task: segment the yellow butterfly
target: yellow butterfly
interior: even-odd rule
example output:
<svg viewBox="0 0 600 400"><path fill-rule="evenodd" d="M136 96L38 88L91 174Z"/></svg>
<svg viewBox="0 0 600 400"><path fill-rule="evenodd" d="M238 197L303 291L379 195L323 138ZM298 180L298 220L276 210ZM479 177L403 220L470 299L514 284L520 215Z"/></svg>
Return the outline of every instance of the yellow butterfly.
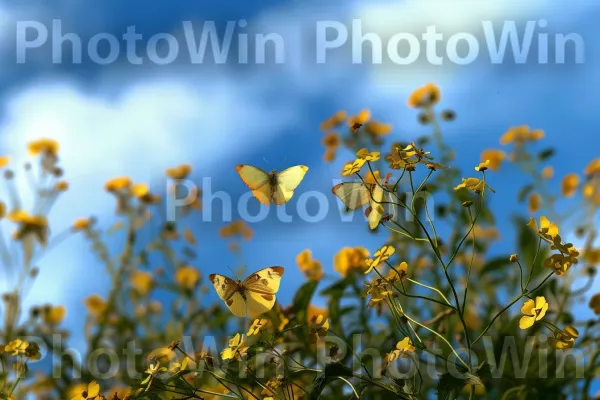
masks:
<svg viewBox="0 0 600 400"><path fill-rule="evenodd" d="M268 206L273 201L276 205L281 205L289 201L292 197L295 189L300 184L308 169L307 166L300 165L291 167L279 172L273 170L269 173L259 168L248 165L237 165L236 170L245 184L250 188L255 198L261 203Z"/></svg>
<svg viewBox="0 0 600 400"><path fill-rule="evenodd" d="M225 303L228 308L235 316L242 317L248 315L253 318L272 309L275 303L276 297L275 295L279 289L281 278L284 272L284 267L275 266L266 268L252 274L242 282L241 280L236 281L220 274L210 274L209 279L213 285L218 295Z"/></svg>
<svg viewBox="0 0 600 400"><path fill-rule="evenodd" d="M362 182L345 182L337 185L332 188L332 192L340 199L349 210L354 210L368 203L371 205L367 211L369 228L373 230L379 225L384 213L383 204L382 204L385 195L384 191L380 185L368 184L366 185Z"/></svg>

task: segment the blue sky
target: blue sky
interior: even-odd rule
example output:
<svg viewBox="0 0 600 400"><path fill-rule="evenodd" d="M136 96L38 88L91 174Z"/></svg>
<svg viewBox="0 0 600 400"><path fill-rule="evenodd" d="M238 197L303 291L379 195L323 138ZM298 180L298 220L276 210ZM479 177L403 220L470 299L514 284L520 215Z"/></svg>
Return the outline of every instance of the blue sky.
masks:
<svg viewBox="0 0 600 400"><path fill-rule="evenodd" d="M600 6L593 1L478 1L418 0L333 1L191 2L108 1L85 3L71 0L0 2L0 52L4 61L0 76L0 150L22 160L25 144L36 137L53 137L61 142L61 162L72 186L49 216L57 231L67 227L74 218L94 214L102 221L110 221L114 200L102 191L104 180L125 174L159 189L164 187L163 169L185 161L193 164L195 178L210 177L213 189L227 191L234 201L246 192L233 167L241 162L278 170L297 163L311 167L290 206L293 211L302 192L316 189L327 195L344 162L353 156L342 152L334 164L323 164L318 123L340 108L352 113L370 107L375 119L395 124L391 140L410 140L426 131L416 123L415 112L404 105L411 90L432 80L442 86L442 106L456 109L459 119L444 129L448 142L460 148L457 165L470 168L478 162L480 149L498 146L498 138L509 126L525 124L546 130L546 145L560 147L554 165L557 171L582 171L588 161L599 155L595 133L597 88L600 81L600 52L594 25L600 15ZM15 62L17 21L37 21L51 29L52 19L61 19L63 32L77 33L84 44L97 32L122 36L131 25L143 36L142 45L155 33L172 33L183 43L182 21L214 21L222 33L227 21L248 20L248 32L280 34L285 40L285 64L241 65L237 63L192 65L183 55L172 65L129 65L123 51L116 63L101 66L88 61L74 65L67 56L62 64L52 64L52 40L40 48L31 50L25 64ZM316 25L320 21L336 21L350 28L352 19L360 19L364 32L375 32L384 40L399 31L420 35L431 24L447 36L461 31L474 35L481 44L481 57L472 64L431 66L421 60L411 65L396 65L386 59L380 66L369 63L369 50L364 52L365 62L359 65L350 62L350 44L330 52L326 64L315 64ZM272 209L268 220L253 225L256 236L244 252L250 270L274 264L288 267L280 300L289 303L299 274L293 261L299 252L309 247L330 274L332 256L340 247L362 245L375 249L384 237L368 235L361 223L340 224L335 202L330 197L331 216L317 226L303 222L287 224L276 220ZM104 293L107 283L102 266L89 256L80 238L70 238L40 263L41 274L28 300L31 304L47 300L68 305L67 327L82 326L82 297L91 292ZM527 21L547 20L546 33L578 33L585 42L585 63L574 64L568 51L566 65L541 65L532 60L520 65L511 60L510 50L503 64L492 64L486 56L481 21L490 19L500 31L503 21L512 20L523 30ZM213 272L228 273L226 265L235 263L234 257L222 256L227 244L215 235L224 222L196 222L194 228L199 239L199 269L206 275ZM515 167L508 166L489 178L500 194L491 202L501 213L503 199L514 199L518 189L511 180ZM262 243L272 251L261 250Z"/></svg>

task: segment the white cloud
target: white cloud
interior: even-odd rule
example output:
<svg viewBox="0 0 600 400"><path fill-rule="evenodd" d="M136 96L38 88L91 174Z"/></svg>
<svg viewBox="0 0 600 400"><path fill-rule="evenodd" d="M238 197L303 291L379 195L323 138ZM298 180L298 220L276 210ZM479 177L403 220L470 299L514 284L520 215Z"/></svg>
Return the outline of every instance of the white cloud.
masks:
<svg viewBox="0 0 600 400"><path fill-rule="evenodd" d="M93 214L101 217L111 213L114 207L113 199L102 190L106 179L126 174L136 181L150 183L157 178L162 179L164 168L188 161L206 174L222 160L264 144L286 124L294 124L294 115L285 104L267 107L260 103L260 93L245 85L216 81L195 86L193 76L187 79L150 81L124 88L118 98L110 99L102 95L88 94L76 86L67 82L31 86L15 94L5 107L5 122L0 128L0 145L5 153L12 155L16 167L24 161L26 143L43 136L59 140L61 163L71 188L57 203L49 217L54 232L67 228L75 218ZM53 251L40 265L40 275L27 300L28 304L51 299L54 303L66 300L65 288L77 283L79 294L92 289L96 281L85 278L102 275L104 271L91 271L92 267L102 268L94 262L90 265L81 241L70 240ZM28 188L24 180L20 180L19 190L27 192Z"/></svg>

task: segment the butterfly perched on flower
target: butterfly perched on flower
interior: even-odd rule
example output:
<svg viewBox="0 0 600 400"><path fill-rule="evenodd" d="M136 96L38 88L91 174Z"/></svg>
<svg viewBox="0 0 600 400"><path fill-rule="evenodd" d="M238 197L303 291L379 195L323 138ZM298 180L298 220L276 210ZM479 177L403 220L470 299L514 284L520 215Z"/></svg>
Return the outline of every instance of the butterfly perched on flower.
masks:
<svg viewBox="0 0 600 400"><path fill-rule="evenodd" d="M284 204L292 198L294 191L303 179L309 167L303 165L299 165L288 168L280 172L274 170L268 173L261 169L253 166L243 164L236 166L236 170L245 184L251 189L252 193L257 200L264 205L268 205L272 202L278 205Z"/></svg>
<svg viewBox="0 0 600 400"><path fill-rule="evenodd" d="M252 318L269 311L273 308L276 299L275 295L279 289L281 278L284 272L284 267L274 266L256 272L247 277L243 282L240 280L235 281L228 277L218 274L210 274L209 279L213 285L218 295L234 315L240 317L250 316Z"/></svg>
<svg viewBox="0 0 600 400"><path fill-rule="evenodd" d="M372 230L376 228L384 216L383 202L385 193L383 189L380 185L372 185L361 182L345 182L337 185L332 188L332 192L343 202L347 209L352 211L369 203L370 205L366 211L369 227Z"/></svg>

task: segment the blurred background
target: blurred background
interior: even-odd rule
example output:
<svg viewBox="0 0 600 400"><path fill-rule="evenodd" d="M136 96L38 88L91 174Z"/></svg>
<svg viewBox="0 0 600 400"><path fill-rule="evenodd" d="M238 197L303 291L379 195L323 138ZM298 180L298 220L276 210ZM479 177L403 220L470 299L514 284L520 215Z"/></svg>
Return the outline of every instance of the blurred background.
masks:
<svg viewBox="0 0 600 400"><path fill-rule="evenodd" d="M415 111L405 106L409 92L431 81L441 86L441 106L455 110L458 119L443 129L448 144L458 149L456 164L468 171L478 163L482 149L498 147L499 137L511 126L526 124L547 134L542 147L557 147L553 165L558 174L550 182L557 186L566 172L581 172L598 153L596 97L600 82L600 49L594 26L600 16L600 5L591 0L573 2L543 1L354 0L348 1L144 1L0 0L0 52L3 64L0 73L0 153L12 155L15 164L25 162L27 142L44 136L60 141L60 160L70 187L48 217L54 229L68 229L74 219L94 215L103 227L113 224L114 200L102 187L109 178L125 175L150 185L154 193L166 194L165 169L185 162L193 165L192 181L202 184L204 209L189 226L198 240L196 266L205 277L211 273L231 274L228 268L241 264L217 232L231 221L223 219L223 203L209 195L222 190L231 197L231 219L239 218L238 199L248 191L233 167L243 162L271 171L303 163L310 170L285 209L293 222L283 222L272 206L266 219L250 224L255 236L242 249L248 273L273 264L287 268L278 300L287 305L303 276L294 263L297 254L308 247L323 264L326 276L335 274L331 266L334 254L342 247L363 245L373 251L385 241L385 233L370 234L360 212L351 223L341 221L340 205L330 191L344 164L355 156L341 149L333 163L324 163L319 124L340 109L354 114L367 107L378 121L394 124L389 141L409 141L429 129L418 124ZM81 333L85 311L82 299L91 293L105 294L109 283L104 270L80 236L73 236L47 254L38 266L41 273L24 304L52 301L68 307L64 327ZM419 58L408 66L395 63L386 55L386 40L398 32L412 33L420 38L430 25L445 37L437 47L443 65L428 63L423 41ZM502 63L491 62L481 21L491 21L498 38L506 21L514 21L521 41L529 21L535 24L529 57L517 63L509 44ZM497 192L490 203L498 211L499 251L511 251L514 234L503 205L514 200L523 182L516 180L514 167L509 165L489 175L489 183ZM219 43L227 37L227 23L236 24L226 62L218 64L209 48L202 63L191 62L183 21L191 21L198 42L205 22L214 21ZM479 56L471 63L462 66L450 61L444 49L449 36L468 32L480 42ZM145 48L152 35L171 34L179 42L179 53L172 62L161 66L151 61ZM114 62L102 66L90 59L87 47L92 37L100 33L116 36L121 46ZM349 38L343 46L326 51L326 63L317 63L317 28L325 23L346 28ZM302 220L298 214L299 198L308 191L318 191L328 199L325 218L316 224ZM284 52L281 64L268 50L264 65L254 62L252 42L255 34L277 34L283 38ZM384 45L382 63L373 63L371 44L364 43L361 63L352 63L353 45L359 47L360 34L352 30L353 19L361 22L362 34L375 33ZM568 44L564 64L555 63L555 34L572 34L581 36L585 61L576 64L575 44ZM139 36L135 50L143 62L132 65L122 38L132 27ZM247 33L251 44L248 63L239 63L239 33ZM539 63L539 33L547 34L550 49L547 64ZM46 42L17 56L23 40L32 41L46 29ZM307 202L308 214L315 215L324 204L313 199ZM83 54L79 63L71 55L80 40ZM98 46L99 54L108 55L110 49L105 38ZM247 213L255 216L261 207L250 200ZM169 50L164 39L156 52L165 56ZM334 40L336 31L330 28L326 40ZM75 335L72 347L84 345ZM72 39L61 44L61 34ZM460 55L468 51L459 45Z"/></svg>

